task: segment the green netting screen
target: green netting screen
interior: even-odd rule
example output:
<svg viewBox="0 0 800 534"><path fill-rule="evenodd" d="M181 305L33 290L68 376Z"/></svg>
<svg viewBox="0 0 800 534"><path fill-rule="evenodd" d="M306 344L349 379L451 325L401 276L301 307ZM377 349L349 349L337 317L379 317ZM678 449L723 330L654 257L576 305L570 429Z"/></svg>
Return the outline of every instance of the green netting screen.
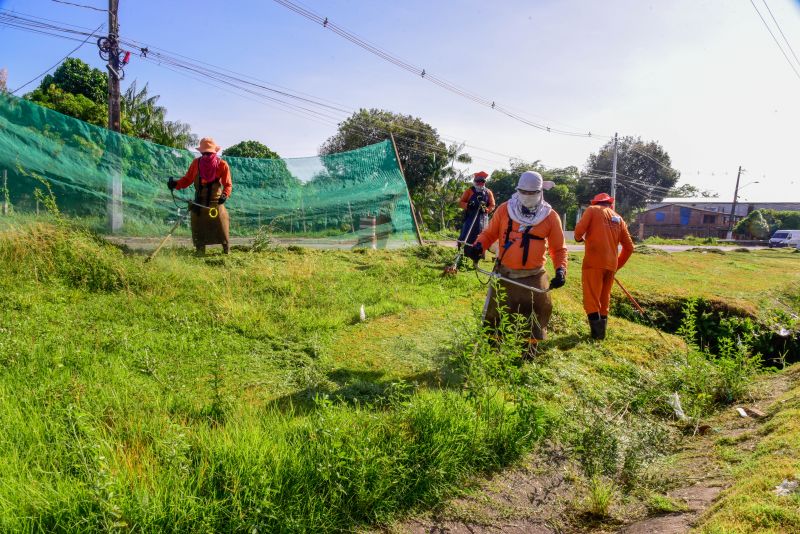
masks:
<svg viewBox="0 0 800 534"><path fill-rule="evenodd" d="M96 229L132 236L163 236L186 208L186 203L175 204L166 186L167 178L183 176L195 155L188 151L169 148L92 125L7 94L0 93L0 170L6 169L8 176L6 193L15 213L35 212L37 208L35 189L45 190L44 182L50 185L60 210L65 215L83 220ZM359 244L393 247L416 243L412 215L406 186L391 143L387 141L352 151L320 157L277 159L224 158L230 165L234 190L226 205L231 216L231 236L252 236L260 230L283 240L326 247L347 247ZM185 198L193 197L192 187L179 193Z"/></svg>

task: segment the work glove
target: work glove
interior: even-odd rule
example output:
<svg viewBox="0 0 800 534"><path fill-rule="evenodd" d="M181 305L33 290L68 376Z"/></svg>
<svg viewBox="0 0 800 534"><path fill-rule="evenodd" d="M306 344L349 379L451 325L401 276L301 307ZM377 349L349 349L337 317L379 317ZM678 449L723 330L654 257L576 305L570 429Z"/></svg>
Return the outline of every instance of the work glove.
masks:
<svg viewBox="0 0 800 534"><path fill-rule="evenodd" d="M223 193L220 197L218 201L218 205L220 205L224 204L228 197Z"/></svg>
<svg viewBox="0 0 800 534"><path fill-rule="evenodd" d="M484 257L484 252L483 247L481 243L476 243L472 245L465 245L465 255L474 261L478 261Z"/></svg>
<svg viewBox="0 0 800 534"><path fill-rule="evenodd" d="M481 203L479 208L482 213L486 213L488 211L488 207L485 203Z"/></svg>
<svg viewBox="0 0 800 534"><path fill-rule="evenodd" d="M170 177L167 184L169 190L172 191L176 188L177 184L177 181Z"/></svg>
<svg viewBox="0 0 800 534"><path fill-rule="evenodd" d="M564 286L566 282L565 275L566 277L566 273L565 268L561 267L556 269L555 276L551 279L549 287L550 290L560 288Z"/></svg>

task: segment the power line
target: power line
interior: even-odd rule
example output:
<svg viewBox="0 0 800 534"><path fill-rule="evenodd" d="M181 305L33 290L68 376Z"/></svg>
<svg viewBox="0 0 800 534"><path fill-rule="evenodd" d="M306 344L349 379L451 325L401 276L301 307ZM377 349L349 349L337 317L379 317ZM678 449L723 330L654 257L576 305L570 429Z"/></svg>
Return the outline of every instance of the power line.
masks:
<svg viewBox="0 0 800 534"><path fill-rule="evenodd" d="M753 1L754 0L749 0L751 4L766 28L775 42L784 57L789 64L796 76L800 79L800 73L794 65L786 53L783 48L759 10L758 9Z"/></svg>
<svg viewBox="0 0 800 534"><path fill-rule="evenodd" d="M797 55L794 51L791 45L786 36L782 30L780 25L771 10L766 1L767 0L762 0L778 30L783 38L786 44L798 65L800 65L800 60Z"/></svg>
<svg viewBox="0 0 800 534"><path fill-rule="evenodd" d="M526 118L514 112L509 108L498 105L495 100L478 95L451 82L432 74L422 67L416 66L371 43L320 15L290 0L273 0L278 4L331 31L359 47L400 68L468 100L501 113L524 124L549 133L555 133L568 136L610 138L610 136L599 136L591 132L566 130L552 127Z"/></svg>
<svg viewBox="0 0 800 534"><path fill-rule="evenodd" d="M102 12L108 12L107 9L98 8L93 6L73 3L62 0L50 0L53 2L59 3L82 8L89 9Z"/></svg>
<svg viewBox="0 0 800 534"><path fill-rule="evenodd" d="M344 118L335 113L355 113L343 105L305 93L298 95L296 91L225 68L198 62L190 58L155 47L151 47L134 40L122 38L120 41L127 46L139 50L142 59L197 80L205 77L207 84L241 97L249 98L236 91L240 91L260 99L260 103L279 108L285 112L329 125L331 121L341 122ZM86 35L85 43L97 30L85 32L82 27L69 24L74 29L68 28L56 21L33 16L23 17L18 14L0 10L0 25L7 25L19 29L52 36L73 39L71 35ZM446 151L446 147L437 146L406 136L399 135L397 137L421 148L407 147L413 152L421 154L441 154ZM527 159L470 144L458 138L439 135L443 141L464 145L469 148L513 159L523 160ZM377 129L388 134L388 128L394 128L401 131L422 134L426 133L395 123L388 123ZM308 105L323 108L324 112L306 106ZM270 92L274 96L264 95L263 91ZM359 128L364 133L368 133L365 129ZM549 167L540 163L544 168ZM295 102L282 99L287 98ZM487 160L492 158L481 157Z"/></svg>
<svg viewBox="0 0 800 534"><path fill-rule="evenodd" d="M88 36L77 46L69 52L62 58L56 63L40 74L30 80L13 91L11 91L11 94L14 94L35 81L42 77L50 71L58 66L64 61L72 54L82 47L91 37L104 26L104 22L96 28L92 34Z"/></svg>

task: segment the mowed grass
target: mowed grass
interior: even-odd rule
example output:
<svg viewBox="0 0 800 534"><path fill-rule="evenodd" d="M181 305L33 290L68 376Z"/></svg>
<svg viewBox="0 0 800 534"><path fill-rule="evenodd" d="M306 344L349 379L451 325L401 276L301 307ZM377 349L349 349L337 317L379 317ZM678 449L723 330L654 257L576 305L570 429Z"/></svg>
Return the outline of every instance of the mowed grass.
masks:
<svg viewBox="0 0 800 534"><path fill-rule="evenodd" d="M736 460L742 460L732 466L734 482L731 488L725 491L718 502L707 513L700 524L699 531L707 534L750 533L789 533L800 532L800 491L796 490L792 495L776 495L775 488L784 482L800 480L800 366L796 365L787 371L788 378L794 386L772 406L769 421L760 429L760 440L752 452ZM720 461L724 461L720 453Z"/></svg>
<svg viewBox="0 0 800 534"><path fill-rule="evenodd" d="M184 251L169 249L149 265L89 234L54 225L35 224L9 228L0 235L0 399L0 531L100 531L129 529L152 532L277 531L345 531L367 524L383 524L403 513L437 504L476 474L510 465L555 425L587 406L649 418L661 374L684 344L678 339L620 319L612 321L609 341L602 345L590 344L580 303L579 264L573 260L567 288L554 294L557 311L541 357L533 366L508 365L483 347L475 360L476 321L485 291L471 272L443 279L440 269L452 259L452 251L427 246L393 253L280 249L196 258ZM690 294L676 269L703 271L708 281L743 269L729 264L731 256L636 256L623 273L634 291L647 291L657 279L661 294ZM799 257L756 253L733 258L771 278L791 275ZM781 283L760 280L758 289L725 282L718 296L755 304ZM358 319L363 304L367 321Z"/></svg>

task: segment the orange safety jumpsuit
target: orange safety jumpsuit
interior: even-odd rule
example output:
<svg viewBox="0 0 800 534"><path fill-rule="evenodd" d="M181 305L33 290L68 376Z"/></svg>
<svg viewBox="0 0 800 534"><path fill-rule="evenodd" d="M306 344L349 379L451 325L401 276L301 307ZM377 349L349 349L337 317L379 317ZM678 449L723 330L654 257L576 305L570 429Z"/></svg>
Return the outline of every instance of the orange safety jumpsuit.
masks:
<svg viewBox="0 0 800 534"><path fill-rule="evenodd" d="M509 217L507 203L503 203L497 209L487 228L477 238L476 243L481 243L483 250L488 250L491 245L499 240L499 255L500 263L495 270L503 276L528 286L544 289L550 285L545 267L546 262L545 253L547 251L555 268L567 268L567 254L560 217L553 209L546 218L525 232L520 232L520 225ZM496 328L500 322L500 309L507 308L506 312L521 314L529 321L531 330L529 342L534 343L545 338L547 326L552 312L552 301L549 293L538 293L501 280L498 284L504 288L504 302L495 296L494 285L490 286L486 304L484 320L487 325Z"/></svg>
<svg viewBox="0 0 800 534"><path fill-rule="evenodd" d="M582 265L583 306L587 314L598 313L602 316L607 316L609 312L610 295L616 271L622 268L633 253L634 245L625 222L610 206L594 205L586 209L575 228L574 235L575 241L585 241L585 253ZM619 253L619 244L623 247Z"/></svg>

